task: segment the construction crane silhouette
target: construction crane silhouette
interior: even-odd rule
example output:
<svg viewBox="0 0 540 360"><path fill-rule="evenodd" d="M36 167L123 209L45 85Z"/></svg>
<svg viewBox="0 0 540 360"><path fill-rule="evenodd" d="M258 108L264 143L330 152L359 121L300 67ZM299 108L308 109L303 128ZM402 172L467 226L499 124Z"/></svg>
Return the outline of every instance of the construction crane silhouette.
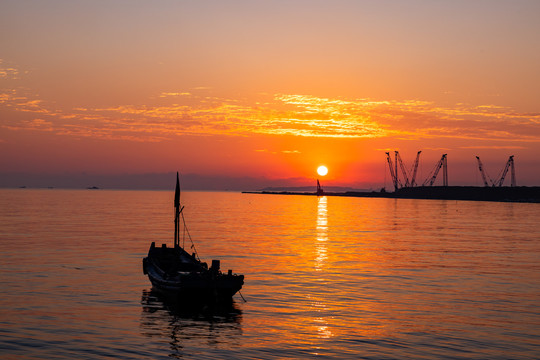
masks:
<svg viewBox="0 0 540 360"><path fill-rule="evenodd" d="M510 187L516 187L515 173L514 160L513 161L514 155L511 155L507 161L504 168L500 172L498 177L494 181L488 176L480 159L479 156L476 156L478 163L479 170L482 176L484 186L488 187L490 183L492 187L502 187L504 181L509 169L511 170L511 182Z"/></svg>
<svg viewBox="0 0 540 360"><path fill-rule="evenodd" d="M386 152L387 160L395 190L404 187L412 187L416 185L415 179L416 179L417 170L421 151L418 151L416 158L411 171L407 172L407 169L404 164L398 151L394 151L394 156L395 158L393 163L390 152ZM403 179L401 180L399 176L398 167L398 163L399 163ZM409 176L411 180L409 182Z"/></svg>
<svg viewBox="0 0 540 360"><path fill-rule="evenodd" d="M495 186L501 187L504 181L507 174L509 168L511 168L511 187L515 187L516 185L515 175L514 160L513 161L514 155L511 155L508 160L506 164L499 177L495 180L494 185Z"/></svg>
<svg viewBox="0 0 540 360"><path fill-rule="evenodd" d="M432 186L436 179L441 167L443 168L443 186L448 186L448 182L447 161L447 154L443 154L441 158L426 180L423 182L422 186L426 186L429 182L428 186Z"/></svg>
<svg viewBox="0 0 540 360"><path fill-rule="evenodd" d="M418 151L417 154L413 167L413 174L412 174L410 186L413 187L416 185L415 182L417 171L419 160L419 156L420 158L421 151Z"/></svg>
<svg viewBox="0 0 540 360"><path fill-rule="evenodd" d="M478 155L476 157L478 164L479 170L481 174L483 182L485 187L489 187L488 178L489 180L493 187L493 181L489 177L486 172L485 173L484 167Z"/></svg>
<svg viewBox="0 0 540 360"><path fill-rule="evenodd" d="M397 190L398 190L400 184L399 183L398 177L397 174L397 162L396 160L395 169L389 152L386 152L387 157L387 161L389 165L389 168L392 179L394 185L394 189Z"/></svg>
<svg viewBox="0 0 540 360"><path fill-rule="evenodd" d="M409 181L408 177L407 172L398 151L395 151L396 164L398 162L399 162L403 177L404 182L403 187L409 187Z"/></svg>

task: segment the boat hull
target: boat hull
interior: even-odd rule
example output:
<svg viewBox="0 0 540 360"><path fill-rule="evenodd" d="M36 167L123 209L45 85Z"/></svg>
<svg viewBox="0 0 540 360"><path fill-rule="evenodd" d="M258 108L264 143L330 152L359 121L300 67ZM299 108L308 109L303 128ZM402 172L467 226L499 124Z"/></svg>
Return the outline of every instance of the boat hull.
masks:
<svg viewBox="0 0 540 360"><path fill-rule="evenodd" d="M226 274L222 273L219 269L215 268L206 269L201 263L193 262L191 268L179 259L180 266L174 266L168 269L164 269L162 265L162 248L159 253L155 247L151 247L148 257L143 259L143 272L148 276L154 290L169 296L173 296L186 301L194 301L212 299L222 300L231 299L233 295L241 289L244 282L244 276L235 274L230 271ZM182 268L185 271L179 271L178 268Z"/></svg>

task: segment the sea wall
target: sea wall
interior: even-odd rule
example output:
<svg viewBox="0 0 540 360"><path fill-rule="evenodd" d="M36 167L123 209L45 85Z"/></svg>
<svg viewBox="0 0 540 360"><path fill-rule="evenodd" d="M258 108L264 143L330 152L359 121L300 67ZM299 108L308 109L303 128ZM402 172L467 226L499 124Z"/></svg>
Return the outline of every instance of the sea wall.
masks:
<svg viewBox="0 0 540 360"><path fill-rule="evenodd" d="M465 186L435 186L431 187L423 187L405 188L399 189L393 193L393 197L400 198L427 199L469 200L484 201L540 202L540 187L487 187Z"/></svg>

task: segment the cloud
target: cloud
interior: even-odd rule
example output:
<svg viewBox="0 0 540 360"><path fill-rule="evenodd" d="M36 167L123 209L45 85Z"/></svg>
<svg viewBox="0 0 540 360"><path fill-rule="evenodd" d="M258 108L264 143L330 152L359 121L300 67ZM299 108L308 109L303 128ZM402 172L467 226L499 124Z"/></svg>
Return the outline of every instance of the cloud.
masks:
<svg viewBox="0 0 540 360"><path fill-rule="evenodd" d="M355 139L388 138L414 141L428 139L454 139L508 142L540 142L540 113L521 113L511 108L488 104L476 106L457 104L452 107L441 107L434 103L420 100L397 101L393 100L377 101L366 99L334 99L305 95L283 94L268 95L253 102L209 96L198 96L188 92L161 92L157 104L135 105L120 105L104 108L88 108L82 107L60 110L30 94L21 94L15 89L4 89L0 94L0 105L20 113L37 114L36 119L44 122L29 122L5 121L0 125L10 129L54 132L62 135L79 137L83 136L134 141L161 141L183 135L200 136L219 135L223 136L278 135L319 138L348 138ZM295 153L295 149L284 153Z"/></svg>
<svg viewBox="0 0 540 360"><path fill-rule="evenodd" d="M463 146L459 148L464 149L526 149L526 147L522 146L512 146L498 145L494 145L492 146Z"/></svg>
<svg viewBox="0 0 540 360"><path fill-rule="evenodd" d="M161 98L170 97L187 96L191 96L191 93L187 92L163 92L158 96Z"/></svg>
<svg viewBox="0 0 540 360"><path fill-rule="evenodd" d="M287 154L300 154L301 152L297 150L281 150L280 153ZM275 151L271 151L267 149L256 149L255 152L259 152L273 154L275 155L279 153Z"/></svg>
<svg viewBox="0 0 540 360"><path fill-rule="evenodd" d="M20 92L16 89L0 89L0 104L17 112L26 112L46 114L53 114L55 113L47 108L42 100L30 97L29 95L23 95L18 93Z"/></svg>
<svg viewBox="0 0 540 360"><path fill-rule="evenodd" d="M17 79L19 74L19 70L17 68L9 66L4 64L4 60L0 58L0 79L5 79L3 80L10 79Z"/></svg>
<svg viewBox="0 0 540 360"><path fill-rule="evenodd" d="M253 151L261 153L265 153L274 154L274 155L278 153L277 152L268 150L269 149L256 149Z"/></svg>

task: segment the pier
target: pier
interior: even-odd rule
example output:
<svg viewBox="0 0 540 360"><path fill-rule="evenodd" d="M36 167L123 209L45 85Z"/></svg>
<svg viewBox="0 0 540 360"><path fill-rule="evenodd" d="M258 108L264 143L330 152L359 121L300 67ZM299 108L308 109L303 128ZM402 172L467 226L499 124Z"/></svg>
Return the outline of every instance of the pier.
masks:
<svg viewBox="0 0 540 360"><path fill-rule="evenodd" d="M419 187L413 187L401 188L393 192L380 191L362 192L358 191L336 192L324 192L325 196L366 197L392 198L401 199L428 199L451 200L484 201L509 202L519 202L540 203L540 186L530 187L523 186L515 187L488 187L466 186L421 186ZM308 195L317 196L317 192L273 191L258 191L256 192L244 192L242 193L262 194L285 195Z"/></svg>

